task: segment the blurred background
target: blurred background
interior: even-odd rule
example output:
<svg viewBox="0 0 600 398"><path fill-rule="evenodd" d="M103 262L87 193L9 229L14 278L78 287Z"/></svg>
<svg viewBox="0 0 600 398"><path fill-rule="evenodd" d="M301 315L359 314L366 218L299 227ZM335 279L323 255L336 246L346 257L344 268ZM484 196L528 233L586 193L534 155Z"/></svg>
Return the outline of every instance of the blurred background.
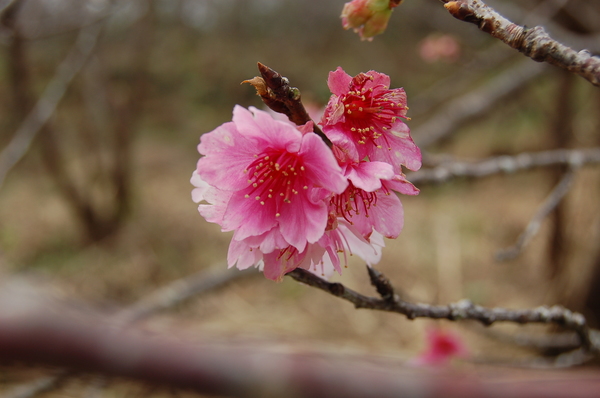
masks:
<svg viewBox="0 0 600 398"><path fill-rule="evenodd" d="M600 145L600 92L587 81L554 67L536 63L473 27L452 18L437 0L410 0L396 8L386 32L369 43L341 27L342 0L3 0L0 5L0 148L8 148L20 131L32 129L30 113L37 103L57 105L14 165L3 164L0 192L0 271L3 276L32 275L57 289L55 293L110 310L127 306L169 282L211 267L224 268L230 236L200 217L191 198L190 177L199 156L196 149L200 135L231 119L233 105L262 106L252 87L239 82L257 75L257 60L273 68L301 90L305 104L323 108L330 95L326 82L328 73L340 65L351 75L372 69L390 75L393 87L405 87L415 141L423 145L425 168L455 159L468 160L554 149L594 147ZM511 174L420 185L421 195L402 198L405 210L405 227L397 241L389 241L378 269L385 273L407 299L442 304L467 298L482 306L520 308L559 304L584 313L595 327L600 326L600 173L592 166L579 170L567 196L520 255L507 262L495 261L496 251L511 246L564 173L564 167L550 167ZM352 305L288 279L276 284L255 273L143 322L149 330L273 343L291 343L340 351L381 354L410 360L425 348L425 330L437 327L457 331L477 361L511 361L538 355L500 342L473 325L423 320L410 321L398 315L353 309ZM541 25L555 38L577 50L600 51L600 3L575 0L487 1L516 24ZM369 295L376 294L369 285L364 264L352 260L347 271L333 279ZM499 325L492 329L507 335L544 333L546 327ZM3 380L9 384L31 376L5 369ZM115 387L114 396L125 396L136 387Z"/></svg>

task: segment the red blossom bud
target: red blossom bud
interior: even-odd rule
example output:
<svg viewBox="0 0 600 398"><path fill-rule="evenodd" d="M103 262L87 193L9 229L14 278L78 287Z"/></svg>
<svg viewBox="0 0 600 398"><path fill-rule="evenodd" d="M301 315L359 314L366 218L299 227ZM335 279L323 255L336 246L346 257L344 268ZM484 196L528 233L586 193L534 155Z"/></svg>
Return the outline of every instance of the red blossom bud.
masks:
<svg viewBox="0 0 600 398"><path fill-rule="evenodd" d="M362 40L372 40L373 36L383 33L387 26L390 17L392 13L392 8L401 3L388 0L354 0L345 4L341 16L344 29L348 29L353 28L360 36Z"/></svg>

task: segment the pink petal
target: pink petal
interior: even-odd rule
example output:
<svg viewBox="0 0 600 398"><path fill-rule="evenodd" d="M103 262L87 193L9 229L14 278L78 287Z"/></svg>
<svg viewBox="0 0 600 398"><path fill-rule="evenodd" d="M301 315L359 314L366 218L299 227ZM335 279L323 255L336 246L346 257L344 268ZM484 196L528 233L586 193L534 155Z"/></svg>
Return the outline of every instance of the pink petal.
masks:
<svg viewBox="0 0 600 398"><path fill-rule="evenodd" d="M304 251L307 243L313 243L320 239L324 232L327 222L327 205L323 202L317 203L313 203L306 198L300 197L292 203L286 204L280 209L279 226L282 235L288 243L299 251Z"/></svg>
<svg viewBox="0 0 600 398"><path fill-rule="evenodd" d="M300 153L304 162L306 177L316 185L327 189L335 193L342 193L348 184L347 180L342 174L341 169L333 155L332 151L328 148L321 138L315 134L309 133L302 138L302 145Z"/></svg>
<svg viewBox="0 0 600 398"><path fill-rule="evenodd" d="M350 219L358 230L364 235L369 235L372 229L377 231L387 238L394 239L398 237L402 229L404 220L403 213L403 208L400 200L395 193L385 194L380 192L377 197L377 203L371 206L368 212L369 217L365 217L364 213L354 216Z"/></svg>
<svg viewBox="0 0 600 398"><path fill-rule="evenodd" d="M262 253L258 250L248 245L244 242L232 239L228 251L227 259L229 268L233 267L235 264L240 271L256 265L262 260Z"/></svg>
<svg viewBox="0 0 600 398"><path fill-rule="evenodd" d="M338 66L336 70L328 73L329 75L327 83L329 88L332 93L339 96L347 92L352 81L352 77L345 72L342 68Z"/></svg>
<svg viewBox="0 0 600 398"><path fill-rule="evenodd" d="M381 179L389 180L394 176L394 171L392 165L382 162L375 161L373 162L361 162L349 168L347 173L347 177L352 183L356 187L368 192L373 192L382 187Z"/></svg>
<svg viewBox="0 0 600 398"><path fill-rule="evenodd" d="M236 190L247 185L247 178L243 172L250 162L254 159L254 155L257 151L256 146L241 135L239 133L234 123L230 122L218 127L211 132L202 135L201 142L198 147L199 152L205 156L200 158L198 162L196 171L201 177L206 182L221 189L230 190Z"/></svg>

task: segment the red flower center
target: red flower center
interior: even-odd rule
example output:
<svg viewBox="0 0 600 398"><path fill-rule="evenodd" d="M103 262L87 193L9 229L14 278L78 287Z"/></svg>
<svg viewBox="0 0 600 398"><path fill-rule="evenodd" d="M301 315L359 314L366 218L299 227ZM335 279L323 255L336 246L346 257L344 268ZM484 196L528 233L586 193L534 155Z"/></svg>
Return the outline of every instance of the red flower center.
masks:
<svg viewBox="0 0 600 398"><path fill-rule="evenodd" d="M300 190L308 190L308 186L304 174L305 169L300 158L295 154L284 151L279 151L271 150L256 156L256 158L248 167L244 172L249 175L248 183L250 184L251 190L244 196L259 201L262 206L271 201L275 203L275 207L278 211L284 203L291 203L294 196L299 194ZM277 212L275 217L279 217L279 212Z"/></svg>

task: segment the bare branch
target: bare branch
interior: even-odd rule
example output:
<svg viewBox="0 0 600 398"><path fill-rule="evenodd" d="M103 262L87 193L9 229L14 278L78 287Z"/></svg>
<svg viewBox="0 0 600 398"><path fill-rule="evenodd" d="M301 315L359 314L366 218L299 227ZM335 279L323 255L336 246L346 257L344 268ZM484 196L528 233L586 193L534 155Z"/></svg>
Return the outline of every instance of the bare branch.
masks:
<svg viewBox="0 0 600 398"><path fill-rule="evenodd" d="M407 177L413 184L444 183L456 178L462 177L477 178L503 173L511 173L528 170L539 167L562 165L577 167L588 164L595 164L600 163L600 148L593 148L568 150L564 149L536 152L525 152L512 156L507 155L489 158L476 162L450 161L444 162L438 166L430 169L422 169L416 172L407 173Z"/></svg>
<svg viewBox="0 0 600 398"><path fill-rule="evenodd" d="M453 100L444 106L432 117L423 124L414 128L414 139L417 145L424 147L431 145L454 132L461 124L482 114L501 99L513 93L534 78L540 75L546 69L541 65L526 61L519 63L493 78L484 85Z"/></svg>
<svg viewBox="0 0 600 398"><path fill-rule="evenodd" d="M488 326L496 322L509 322L521 324L533 323L554 324L562 326L577 333L583 348L596 354L600 351L600 347L593 345L585 317L578 313L574 313L560 306L548 307L544 306L527 310L513 310L501 308L485 308L474 304L468 300L464 300L446 305L433 305L418 303L411 303L403 300L397 295L388 279L381 273L367 266L372 283L383 298L365 296L339 283L331 283L305 270L299 268L287 274L298 281L320 289L340 298L352 302L357 309L361 308L399 313L410 319L421 318L457 320L474 320Z"/></svg>
<svg viewBox="0 0 600 398"><path fill-rule="evenodd" d="M544 201L528 224L524 231L519 236L516 242L513 246L500 250L496 254L497 261L507 261L516 258L528 244L534 236L536 236L544 220L560 203L569 190L574 179L574 170L569 170Z"/></svg>
<svg viewBox="0 0 600 398"><path fill-rule="evenodd" d="M70 83L75 76L81 69L92 52L104 24L96 23L81 30L74 45L57 69L56 73L46 88L33 109L22 123L9 143L0 153L0 188L7 174L11 169L27 152L35 136L52 115Z"/></svg>
<svg viewBox="0 0 600 398"><path fill-rule="evenodd" d="M538 62L546 62L570 71L586 79L596 86L600 86L600 58L593 56L586 50L576 51L558 42L550 37L541 26L527 28L513 23L480 0L461 0L455 1L441 0L448 11L457 19L475 24L483 31L499 39L511 47Z"/></svg>

